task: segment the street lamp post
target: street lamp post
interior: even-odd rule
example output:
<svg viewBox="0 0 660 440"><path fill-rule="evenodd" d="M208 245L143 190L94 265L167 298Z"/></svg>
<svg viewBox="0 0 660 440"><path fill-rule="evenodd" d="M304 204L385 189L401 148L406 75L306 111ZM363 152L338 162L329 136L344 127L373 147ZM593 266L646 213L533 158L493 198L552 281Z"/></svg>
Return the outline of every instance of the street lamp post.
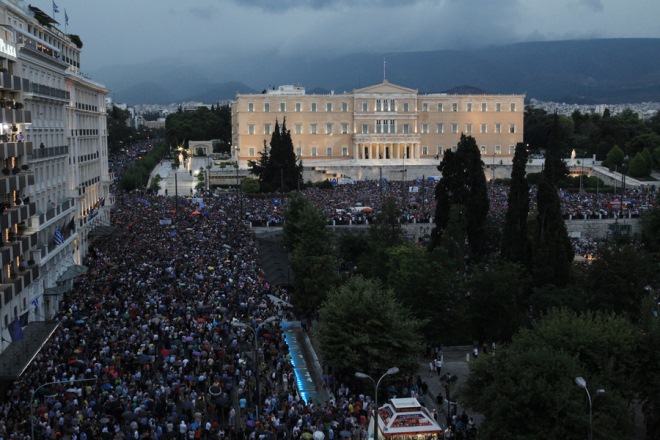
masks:
<svg viewBox="0 0 660 440"><path fill-rule="evenodd" d="M98 380L95 378L87 378L83 379L77 379L65 381L58 381L48 382L41 385L32 391L31 396L30 406L31 412L31 439L34 439L34 398L36 393L41 389L49 385L64 384L74 383L79 382L94 381Z"/></svg>
<svg viewBox="0 0 660 440"><path fill-rule="evenodd" d="M386 376L395 374L399 372L399 367L391 367L380 377L378 381L375 381L372 377L365 373L360 372L356 372L355 376L362 379L369 379L373 382L375 387L374 394L374 403L373 426L373 430L374 440L378 440L377 435L377 431L378 427L377 423L378 409L378 388L381 381Z"/></svg>
<svg viewBox="0 0 660 440"><path fill-rule="evenodd" d="M255 374L256 382L256 400L254 404L255 410L255 417L258 421L260 417L259 409L259 405L261 401L260 382L260 358L258 349L257 344L257 330L259 327L255 328L247 324L238 321L234 321L230 324L235 327L244 328L250 329L253 333L254 357L256 368ZM275 321L277 317L272 316L263 321L260 326L265 324L269 322Z"/></svg>
<svg viewBox="0 0 660 440"><path fill-rule="evenodd" d="M589 407L589 435L588 439L593 440L593 427L592 423L593 413L593 400L597 396L605 393L605 389L597 389L593 399L592 398L587 387L586 380L580 376L575 378L575 383L586 391L588 397Z"/></svg>

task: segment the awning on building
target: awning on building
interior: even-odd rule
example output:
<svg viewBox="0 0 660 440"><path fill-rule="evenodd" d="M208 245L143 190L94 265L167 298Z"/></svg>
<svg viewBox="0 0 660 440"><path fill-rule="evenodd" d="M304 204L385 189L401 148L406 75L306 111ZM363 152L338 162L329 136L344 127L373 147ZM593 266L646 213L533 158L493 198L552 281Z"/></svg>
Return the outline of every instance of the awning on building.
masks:
<svg viewBox="0 0 660 440"><path fill-rule="evenodd" d="M60 282L68 281L88 272L88 267L81 265L72 265L63 273L57 281Z"/></svg>
<svg viewBox="0 0 660 440"><path fill-rule="evenodd" d="M45 289L44 292L44 296L57 296L65 293L71 290L71 285L60 285L62 286L57 286Z"/></svg>

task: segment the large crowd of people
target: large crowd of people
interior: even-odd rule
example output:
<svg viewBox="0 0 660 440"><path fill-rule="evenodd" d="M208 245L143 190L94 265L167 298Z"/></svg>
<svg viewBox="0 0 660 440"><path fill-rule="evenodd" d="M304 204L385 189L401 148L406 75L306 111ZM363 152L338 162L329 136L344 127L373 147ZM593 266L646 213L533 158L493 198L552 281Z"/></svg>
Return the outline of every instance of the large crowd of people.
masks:
<svg viewBox="0 0 660 440"><path fill-rule="evenodd" d="M305 402L297 392L288 348L280 326L268 318L293 319L291 310L282 307L290 298L286 290L270 285L261 270L251 225L281 225L287 204L286 197L248 198L229 193L204 198L200 205L192 197L180 198L176 204L171 197L116 192L112 215L113 234L92 244L83 264L90 269L76 280L72 290L63 297L56 319L60 325L10 391L0 410L0 439L28 439L34 429L35 439L184 439L195 438L308 439L318 430L329 438L364 439L369 398L328 377L334 397L328 402ZM363 182L337 186L331 191L305 189L305 194L331 222L370 222L390 196L402 201L404 221L429 222L435 211L433 182ZM563 210L594 209L612 201L612 196L579 195L579 199L563 195ZM506 187L490 186L491 209L502 212L506 207ZM400 396L411 394L416 384L403 382ZM260 379L262 402L255 406L257 375ZM655 196L646 193L645 205L653 205ZM255 336L258 353L252 351ZM272 302L273 295L285 301ZM259 418L252 410L259 406Z"/></svg>

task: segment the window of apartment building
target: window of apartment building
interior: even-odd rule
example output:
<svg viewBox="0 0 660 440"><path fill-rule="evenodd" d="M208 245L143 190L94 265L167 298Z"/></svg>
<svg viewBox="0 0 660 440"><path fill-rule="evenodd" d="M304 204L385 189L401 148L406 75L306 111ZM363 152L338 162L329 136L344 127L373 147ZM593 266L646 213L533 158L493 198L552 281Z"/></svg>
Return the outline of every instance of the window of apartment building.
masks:
<svg viewBox="0 0 660 440"><path fill-rule="evenodd" d="M342 156L348 156L348 146L343 146L342 149Z"/></svg>
<svg viewBox="0 0 660 440"><path fill-rule="evenodd" d="M341 111L343 112L347 112L348 110L348 103L346 102L342 102L341 105Z"/></svg>
<svg viewBox="0 0 660 440"><path fill-rule="evenodd" d="M482 112L486 112L487 110L487 104L486 102L482 102L481 105L481 110Z"/></svg>
<svg viewBox="0 0 660 440"><path fill-rule="evenodd" d="M498 102L496 104L496 112L500 112L501 110L501 104L502 103Z"/></svg>
<svg viewBox="0 0 660 440"><path fill-rule="evenodd" d="M436 133L439 134L443 134L444 132L444 124L442 123L436 123Z"/></svg>
<svg viewBox="0 0 660 440"><path fill-rule="evenodd" d="M368 110L368 104L365 100L365 102L362 102L362 112L367 112Z"/></svg>
<svg viewBox="0 0 660 440"><path fill-rule="evenodd" d="M301 112L302 104L301 102L296 102L295 105L295 112Z"/></svg>
<svg viewBox="0 0 660 440"><path fill-rule="evenodd" d="M466 126L466 133L468 134L472 134L472 125L471 123L467 123Z"/></svg>
<svg viewBox="0 0 660 440"><path fill-rule="evenodd" d="M424 146L426 145L422 146L422 155L426 155L430 154L428 152L428 146Z"/></svg>
<svg viewBox="0 0 660 440"><path fill-rule="evenodd" d="M422 133L424 134L428 134L429 130L429 124L425 123L423 124L422 125Z"/></svg>
<svg viewBox="0 0 660 440"><path fill-rule="evenodd" d="M253 124L248 124L248 134L252 135L255 134L255 125Z"/></svg>
<svg viewBox="0 0 660 440"><path fill-rule="evenodd" d="M403 112L409 112L409 104L408 102L404 102L403 105Z"/></svg>
<svg viewBox="0 0 660 440"><path fill-rule="evenodd" d="M254 112L254 104L255 103L252 102L248 103L248 112Z"/></svg>
<svg viewBox="0 0 660 440"><path fill-rule="evenodd" d="M269 123L265 123L264 126L264 134L266 135L270 135L271 133L271 124Z"/></svg>
<svg viewBox="0 0 660 440"><path fill-rule="evenodd" d="M249 156L253 157L254 155L255 157L255 149L254 147L250 147L248 150Z"/></svg>
<svg viewBox="0 0 660 440"><path fill-rule="evenodd" d="M495 123L495 133L501 133L501 123Z"/></svg>
<svg viewBox="0 0 660 440"><path fill-rule="evenodd" d="M470 102L469 101L466 105L466 109L468 112L472 112L472 103Z"/></svg>
<svg viewBox="0 0 660 440"><path fill-rule="evenodd" d="M495 148L495 154L501 154L501 147L500 145L496 145Z"/></svg>
<svg viewBox="0 0 660 440"><path fill-rule="evenodd" d="M487 133L487 124L483 123L481 124L480 125L480 133Z"/></svg>
<svg viewBox="0 0 660 440"><path fill-rule="evenodd" d="M376 111L382 111L382 101L379 99L377 99L376 102Z"/></svg>
<svg viewBox="0 0 660 440"><path fill-rule="evenodd" d="M458 124L456 123L451 123L451 133L454 134L458 133Z"/></svg>
<svg viewBox="0 0 660 440"><path fill-rule="evenodd" d="M438 102L437 105L437 111L439 112L443 112L443 104L442 102Z"/></svg>
<svg viewBox="0 0 660 440"><path fill-rule="evenodd" d="M369 132L369 128L368 124L362 124L362 131L361 129L362 134L368 134Z"/></svg>
<svg viewBox="0 0 660 440"><path fill-rule="evenodd" d="M379 134L383 133L382 128L382 122L381 120L377 120L376 123L375 133Z"/></svg>
<svg viewBox="0 0 660 440"><path fill-rule="evenodd" d="M286 104L285 102L281 102L280 105L280 112L286 112Z"/></svg>
<svg viewBox="0 0 660 440"><path fill-rule="evenodd" d="M480 148L481 154L484 155L485 155L487 151L487 147L485 145L481 145Z"/></svg>
<svg viewBox="0 0 660 440"><path fill-rule="evenodd" d="M302 124L300 123L296 123L295 126L295 134L302 134Z"/></svg>
<svg viewBox="0 0 660 440"><path fill-rule="evenodd" d="M269 102L265 102L264 105L264 112L270 112L270 104Z"/></svg>
<svg viewBox="0 0 660 440"><path fill-rule="evenodd" d="M333 124L331 123L326 123L326 134L333 134Z"/></svg>
<svg viewBox="0 0 660 440"><path fill-rule="evenodd" d="M317 156L317 147L312 147L311 150L311 156Z"/></svg>
<svg viewBox="0 0 660 440"><path fill-rule="evenodd" d="M333 110L333 103L331 102L327 102L326 105L326 111L328 112L332 112Z"/></svg>
<svg viewBox="0 0 660 440"><path fill-rule="evenodd" d="M317 110L317 104L316 102L312 102L311 105L311 112L316 112Z"/></svg>
<svg viewBox="0 0 660 440"><path fill-rule="evenodd" d="M452 105L452 111L456 112L457 110L458 112L458 104L457 102L453 102Z"/></svg>
<svg viewBox="0 0 660 440"><path fill-rule="evenodd" d="M347 123L343 123L342 122L341 127L342 134L348 134L349 126L349 124Z"/></svg>
<svg viewBox="0 0 660 440"><path fill-rule="evenodd" d="M515 112L516 110L516 104L515 102L511 102L510 105L510 110L511 112Z"/></svg>
<svg viewBox="0 0 660 440"><path fill-rule="evenodd" d="M424 112L428 112L429 110L429 104L426 102L425 101L422 105L422 111Z"/></svg>
<svg viewBox="0 0 660 440"><path fill-rule="evenodd" d="M310 127L310 134L317 134L317 124L311 124Z"/></svg>
<svg viewBox="0 0 660 440"><path fill-rule="evenodd" d="M510 124L509 125L509 133L515 133L516 131L516 125L512 123Z"/></svg>
<svg viewBox="0 0 660 440"><path fill-rule="evenodd" d="M403 135L404 134L409 134L410 126L408 123L404 123L402 126Z"/></svg>
<svg viewBox="0 0 660 440"><path fill-rule="evenodd" d="M333 155L333 151L332 147L327 147L326 155L328 156L332 156Z"/></svg>
<svg viewBox="0 0 660 440"><path fill-rule="evenodd" d="M515 146L513 145L509 145L509 154L513 155L514 153L515 155Z"/></svg>

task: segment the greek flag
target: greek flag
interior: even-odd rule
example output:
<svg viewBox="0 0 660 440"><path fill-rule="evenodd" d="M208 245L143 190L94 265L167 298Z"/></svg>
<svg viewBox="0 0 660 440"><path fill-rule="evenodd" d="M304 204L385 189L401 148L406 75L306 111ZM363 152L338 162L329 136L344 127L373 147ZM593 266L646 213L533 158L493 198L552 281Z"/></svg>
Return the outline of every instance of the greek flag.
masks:
<svg viewBox="0 0 660 440"><path fill-rule="evenodd" d="M55 13L59 13L59 9L56 3L53 0L53 12Z"/></svg>
<svg viewBox="0 0 660 440"><path fill-rule="evenodd" d="M54 243L56 246L64 243L64 238L62 233L59 227L57 227L55 228L54 239Z"/></svg>
<svg viewBox="0 0 660 440"><path fill-rule="evenodd" d="M40 307L39 306L39 300L40 299L36 298L30 303L36 308Z"/></svg>
<svg viewBox="0 0 660 440"><path fill-rule="evenodd" d="M68 25L69 23L69 19L66 9L65 10L65 24Z"/></svg>

